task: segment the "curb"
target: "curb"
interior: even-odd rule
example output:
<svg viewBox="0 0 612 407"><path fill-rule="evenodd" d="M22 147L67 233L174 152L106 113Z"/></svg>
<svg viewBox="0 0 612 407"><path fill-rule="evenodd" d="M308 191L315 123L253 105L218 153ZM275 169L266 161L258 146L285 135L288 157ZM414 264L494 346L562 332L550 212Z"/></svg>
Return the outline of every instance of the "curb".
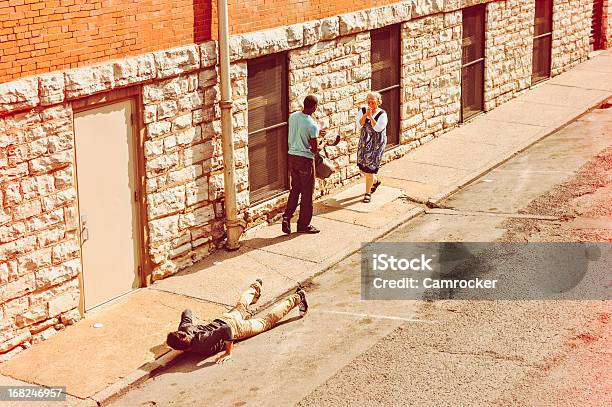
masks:
<svg viewBox="0 0 612 407"><path fill-rule="evenodd" d="M170 350L152 362L147 363L123 378L90 397L94 401L100 406L106 405L114 401L125 393L129 389L142 383L153 376L158 372L169 367L178 361L184 352L174 350Z"/></svg>
<svg viewBox="0 0 612 407"><path fill-rule="evenodd" d="M136 370L123 378L88 398L100 406L105 406L119 398L131 388L144 382L159 372L169 367L178 362L184 353L180 351L171 350L161 356L154 361L144 364ZM267 308L283 297L292 292L300 285L305 285L314 278L324 273L341 261L359 251L361 246L355 248L351 248L346 252L331 257L322 263L313 274L302 280L298 281L298 285L292 287L257 307L253 313L257 313ZM410 220L426 212L424 208L413 208L392 222L387 225L382 229L375 230L370 237L373 241L380 239Z"/></svg>
<svg viewBox="0 0 612 407"><path fill-rule="evenodd" d="M602 106L612 95L608 95L591 106L583 110L576 116L566 121L562 124L550 131L534 137L526 142L525 145L512 152L500 154L500 158L488 163L495 163L491 165L487 164L472 173L453 185L449 190L441 192L429 198L428 203L438 204L483 175L488 172L502 165L508 161L544 139L557 132L579 119L586 114Z"/></svg>
<svg viewBox="0 0 612 407"><path fill-rule="evenodd" d="M591 111L598 108L612 96L609 95L552 130L528 140L523 146L511 152L500 154L499 158L490 161L461 180L455 183L446 190L428 198L427 201L408 199L419 204L431 204L436 205L462 189L486 173L502 165L517 155L577 120ZM184 353L180 351L171 350L161 356L154 361L145 364L133 372L99 392L89 398L100 406L108 405L124 394L131 388L144 382L159 372L178 362ZM358 252L362 248L360 246L355 248L351 247L347 251L326 259L311 275L305 278L292 287L257 307L253 313L257 313L267 308L283 297L292 292L299 286L306 285L314 278L326 272L343 260ZM415 207L381 228L373 230L369 237L370 242L380 240L414 218L426 213L426 207Z"/></svg>
<svg viewBox="0 0 612 407"><path fill-rule="evenodd" d="M326 272L340 262L358 252L362 248L359 246L354 248L352 247L346 251L337 255L331 257L322 262L319 266L310 276L298 281L298 284L293 286L271 299L263 303L254 310L254 313L258 313L267 308L282 298L295 290L299 286L305 285L314 278ZM386 225L384 229L375 229L369 237L372 241L378 240L390 233L412 219L425 213L425 208L413 208L392 222Z"/></svg>

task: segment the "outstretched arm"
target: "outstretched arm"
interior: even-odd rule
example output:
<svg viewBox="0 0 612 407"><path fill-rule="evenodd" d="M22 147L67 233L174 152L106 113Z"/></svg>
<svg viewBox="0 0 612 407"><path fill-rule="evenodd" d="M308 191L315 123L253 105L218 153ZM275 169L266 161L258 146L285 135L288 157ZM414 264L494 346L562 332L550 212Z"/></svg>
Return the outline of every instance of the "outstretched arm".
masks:
<svg viewBox="0 0 612 407"><path fill-rule="evenodd" d="M318 154L319 152L319 145L316 138L312 138L309 140L310 144L310 148L313 154Z"/></svg>
<svg viewBox="0 0 612 407"><path fill-rule="evenodd" d="M232 341L229 341L225 342L225 352L215 359L215 363L217 364L221 364L225 362L230 359L231 359L231 355L233 350L233 343Z"/></svg>

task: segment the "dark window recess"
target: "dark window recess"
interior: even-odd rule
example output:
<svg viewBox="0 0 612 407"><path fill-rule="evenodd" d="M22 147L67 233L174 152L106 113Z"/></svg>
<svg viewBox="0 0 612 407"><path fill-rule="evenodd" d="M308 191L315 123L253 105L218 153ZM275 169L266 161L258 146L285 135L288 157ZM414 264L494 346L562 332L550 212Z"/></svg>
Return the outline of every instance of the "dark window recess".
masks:
<svg viewBox="0 0 612 407"><path fill-rule="evenodd" d="M485 5L467 8L463 10L463 28L462 51L461 92L461 120L464 121L484 110L484 80L485 58Z"/></svg>
<svg viewBox="0 0 612 407"><path fill-rule="evenodd" d="M287 143L288 94L287 85L287 59L286 52L249 60L247 64L248 74L248 142L250 199L251 203L256 203L286 190L288 186L287 159L288 148Z"/></svg>
<svg viewBox="0 0 612 407"><path fill-rule="evenodd" d="M400 56L401 52L400 35L400 25L391 26L371 31L371 65L372 69L371 84L372 90L381 93L383 101L381 108L386 111L388 116L387 135L387 147L391 147L399 144L400 113Z"/></svg>
<svg viewBox="0 0 612 407"><path fill-rule="evenodd" d="M592 19L591 23L590 42L591 50L598 50L604 48L604 30L603 26L604 6L604 0L594 0L593 2Z"/></svg>
<svg viewBox="0 0 612 407"><path fill-rule="evenodd" d="M534 33L533 46L532 81L532 85L550 77L551 73L552 30L553 23L552 19L553 9L553 4L552 0L535 0L535 7Z"/></svg>

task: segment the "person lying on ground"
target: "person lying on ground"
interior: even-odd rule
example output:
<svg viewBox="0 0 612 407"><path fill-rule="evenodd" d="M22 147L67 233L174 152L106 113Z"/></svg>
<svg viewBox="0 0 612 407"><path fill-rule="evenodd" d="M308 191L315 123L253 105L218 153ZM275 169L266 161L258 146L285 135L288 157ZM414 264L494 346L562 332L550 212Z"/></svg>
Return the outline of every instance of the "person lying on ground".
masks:
<svg viewBox="0 0 612 407"><path fill-rule="evenodd" d="M181 319L178 330L168 333L166 342L172 349L198 353L208 357L224 350L226 351L215 359L215 363L223 363L231 358L233 347L233 342L253 336L268 330L275 326L281 319L297 306L302 317L306 314L308 307L305 291L299 287L293 294L273 307L264 317L250 319L249 306L257 302L261 295L262 279L257 279L242 295L234 308L207 325L194 325L191 310L187 309L182 312Z"/></svg>

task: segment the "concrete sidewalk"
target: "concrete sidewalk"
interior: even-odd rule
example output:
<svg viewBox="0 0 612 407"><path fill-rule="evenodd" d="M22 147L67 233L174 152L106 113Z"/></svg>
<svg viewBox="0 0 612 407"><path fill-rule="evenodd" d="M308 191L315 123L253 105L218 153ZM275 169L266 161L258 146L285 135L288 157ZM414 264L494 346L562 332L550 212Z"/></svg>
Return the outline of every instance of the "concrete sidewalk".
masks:
<svg viewBox="0 0 612 407"><path fill-rule="evenodd" d="M383 183L369 204L362 203L364 188L362 180L316 203L313 224L323 231L317 235L282 234L279 223L245 233L242 248L235 252L218 252L199 264L172 277L131 293L100 309L80 322L0 366L0 373L25 382L67 387L67 393L82 399L84 404L104 403L134 383L146 379L158 368L172 361L179 354L164 346L165 334L176 327L182 308L191 307L202 323L231 307L241 291L257 278L263 278L264 284L259 310L295 288L297 284L325 271L343 258L359 250L362 242L376 240L410 219L424 212L426 202L437 203L481 175L600 104L612 95L612 51L607 51L566 73L549 80L489 113L480 116L382 167L380 174Z"/></svg>

